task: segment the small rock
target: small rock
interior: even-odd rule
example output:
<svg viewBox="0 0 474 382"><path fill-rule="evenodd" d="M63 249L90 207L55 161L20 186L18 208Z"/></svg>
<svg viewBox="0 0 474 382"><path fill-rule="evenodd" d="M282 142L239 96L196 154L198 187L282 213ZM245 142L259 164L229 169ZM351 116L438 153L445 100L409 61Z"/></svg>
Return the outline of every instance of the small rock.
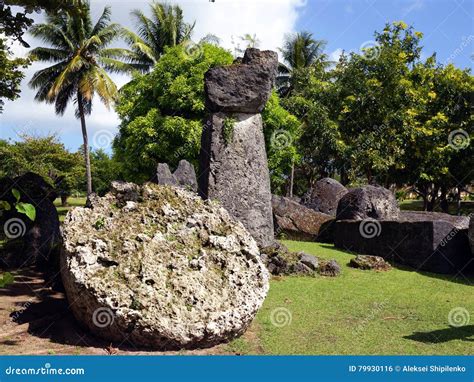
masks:
<svg viewBox="0 0 474 382"><path fill-rule="evenodd" d="M308 266L305 264L301 262L297 262L299 263L294 264L292 268L292 273L304 275L309 275L314 273L312 269Z"/></svg>
<svg viewBox="0 0 474 382"><path fill-rule="evenodd" d="M124 205L128 201L137 202L139 194L138 193L138 186L135 184L122 181L112 181L110 189L112 194L116 197L118 201L122 202Z"/></svg>
<svg viewBox="0 0 474 382"><path fill-rule="evenodd" d="M318 260L315 256L307 254L303 252L300 252L301 257L300 258L300 262L307 266L313 270L315 270L318 268L319 264Z"/></svg>
<svg viewBox="0 0 474 382"><path fill-rule="evenodd" d="M320 261L320 264L318 270L319 274L323 276L327 276L334 277L340 275L341 271L341 267L340 266L336 261L337 260L332 260L328 261Z"/></svg>
<svg viewBox="0 0 474 382"><path fill-rule="evenodd" d="M371 269L381 271L386 271L392 268L390 264L386 262L383 258L378 256L363 255L359 255L351 259L349 264L351 267L358 268L364 270L369 270Z"/></svg>

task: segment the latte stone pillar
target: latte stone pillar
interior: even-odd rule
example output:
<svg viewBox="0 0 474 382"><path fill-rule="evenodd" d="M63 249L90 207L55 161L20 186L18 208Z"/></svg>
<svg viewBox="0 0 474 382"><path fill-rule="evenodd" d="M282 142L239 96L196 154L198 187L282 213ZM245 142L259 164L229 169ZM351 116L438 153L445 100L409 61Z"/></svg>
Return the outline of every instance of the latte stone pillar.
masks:
<svg viewBox="0 0 474 382"><path fill-rule="evenodd" d="M229 66L212 68L205 75L206 104L211 113L203 131L200 157L199 190L201 197L219 200L232 216L242 223L262 248L272 244L274 239L271 199L270 179L264 139L261 113L270 96L277 71L278 59L276 52L247 49L242 60Z"/></svg>

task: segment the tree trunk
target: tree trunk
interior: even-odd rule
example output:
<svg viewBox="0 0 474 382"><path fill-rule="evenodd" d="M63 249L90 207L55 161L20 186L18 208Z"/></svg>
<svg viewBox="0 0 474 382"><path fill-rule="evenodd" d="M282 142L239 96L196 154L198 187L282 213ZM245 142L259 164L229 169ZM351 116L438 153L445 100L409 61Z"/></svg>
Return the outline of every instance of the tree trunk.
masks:
<svg viewBox="0 0 474 382"><path fill-rule="evenodd" d="M69 195L65 194L61 194L60 196L61 200L61 205L62 207L66 207L67 206L67 202Z"/></svg>
<svg viewBox="0 0 474 382"><path fill-rule="evenodd" d="M441 187L440 203L440 207L443 213L449 213L449 205L447 199L447 188L444 186Z"/></svg>
<svg viewBox="0 0 474 382"><path fill-rule="evenodd" d="M461 196L462 188L460 187L457 188L457 193L456 197L457 201L457 215L460 216L461 214L461 204L462 206L461 200Z"/></svg>
<svg viewBox="0 0 474 382"><path fill-rule="evenodd" d="M87 131L85 117L84 106L82 101L82 97L78 92L77 99L79 112L81 123L82 132L83 138L83 146L86 172L87 192L87 196L90 196L92 193L92 179L91 172L90 157Z"/></svg>
<svg viewBox="0 0 474 382"><path fill-rule="evenodd" d="M289 197L291 198L293 197L294 179L294 163L292 163L291 170L290 178L290 182Z"/></svg>

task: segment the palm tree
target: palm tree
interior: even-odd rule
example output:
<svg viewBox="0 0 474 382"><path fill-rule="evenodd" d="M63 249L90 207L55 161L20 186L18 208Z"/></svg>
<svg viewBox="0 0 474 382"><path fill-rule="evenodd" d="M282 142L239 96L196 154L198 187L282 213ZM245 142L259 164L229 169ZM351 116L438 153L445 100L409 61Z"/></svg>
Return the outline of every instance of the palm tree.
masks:
<svg viewBox="0 0 474 382"><path fill-rule="evenodd" d="M284 59L285 63L280 63L279 68L279 74L277 78L277 89L281 96L288 95L292 88L292 79L295 72L301 69L317 65L321 65L324 69L329 64L327 55L323 52L326 44L324 40L318 40L314 39L312 33L303 31L293 34L286 35L283 47L280 50Z"/></svg>
<svg viewBox="0 0 474 382"><path fill-rule="evenodd" d="M149 71L164 52L165 47L178 45L189 40L196 23L190 24L184 22L183 13L182 9L178 6L153 2L150 4L151 18L149 18L140 10L134 10L131 14L136 21L137 33L123 27L122 33L130 48L128 54L124 57L129 63L134 65L143 72Z"/></svg>
<svg viewBox="0 0 474 382"><path fill-rule="evenodd" d="M54 64L36 72L29 83L32 88L38 89L35 100L55 104L56 114L63 115L69 102L73 101L76 107L75 113L81 124L83 139L83 148L86 168L87 188L88 195L92 194L92 183L88 139L85 116L91 114L93 97L96 93L107 108L117 97L117 87L105 71L123 71L132 67L114 58L124 53L119 49L105 48L120 36L121 27L117 24L110 22L111 8L106 7L95 25L91 21L89 2L83 2L83 12L72 17L66 11L47 16L46 23L33 26L30 30L31 34L49 45L48 47L38 47L32 50L30 55L38 60Z"/></svg>

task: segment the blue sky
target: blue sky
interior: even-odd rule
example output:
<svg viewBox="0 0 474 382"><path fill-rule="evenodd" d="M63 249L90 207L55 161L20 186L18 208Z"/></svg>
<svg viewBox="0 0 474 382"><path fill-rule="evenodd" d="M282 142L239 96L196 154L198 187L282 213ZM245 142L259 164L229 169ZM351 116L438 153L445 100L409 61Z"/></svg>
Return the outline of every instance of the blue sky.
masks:
<svg viewBox="0 0 474 382"><path fill-rule="evenodd" d="M451 62L460 67L472 67L472 57L474 49L474 2L467 0L271 0L216 0L214 4L206 0L182 0L175 2L182 6L188 21L196 20L195 41L209 32L218 35L226 48L232 49L237 36L247 33L258 35L261 49L275 49L280 46L286 33L304 30L312 32L316 38L328 41L326 51L335 61L342 51L359 51L361 46L373 40L375 30L381 30L387 22L402 20L424 33L423 46L423 57L427 57L436 51L438 61L444 63ZM63 118L55 116L53 106L35 103L34 92L27 87L27 82L35 71L44 67L42 63L35 63L26 73L22 86L22 97L14 102L6 102L4 114L0 116L0 138L17 139L20 133L40 135L56 133L68 149L75 150L82 144L79 122L74 118L72 106ZM110 151L110 143L117 130L119 121L114 111L105 109L99 102L95 102L93 114L87 121L92 146ZM112 20L133 28L129 15L130 10L137 8L146 10L149 0L91 0L92 14L96 19L105 5L112 5ZM127 77L113 75L114 79L120 87L128 81ZM27 52L15 45L14 50L19 57ZM29 37L28 41L35 47L38 43ZM42 15L35 17L39 23L42 19Z"/></svg>
<svg viewBox="0 0 474 382"><path fill-rule="evenodd" d="M438 60L443 63L449 60L461 67L473 67L470 58L474 50L474 1L452 0L358 0L335 1L323 0L321 1L308 1L306 6L301 12L297 25L297 29L311 31L319 39L327 40L327 52L336 52L343 49L357 51L362 43L373 38L374 30L380 31L387 22L402 20L411 25L417 30L424 33L423 44L425 58L436 51Z"/></svg>

